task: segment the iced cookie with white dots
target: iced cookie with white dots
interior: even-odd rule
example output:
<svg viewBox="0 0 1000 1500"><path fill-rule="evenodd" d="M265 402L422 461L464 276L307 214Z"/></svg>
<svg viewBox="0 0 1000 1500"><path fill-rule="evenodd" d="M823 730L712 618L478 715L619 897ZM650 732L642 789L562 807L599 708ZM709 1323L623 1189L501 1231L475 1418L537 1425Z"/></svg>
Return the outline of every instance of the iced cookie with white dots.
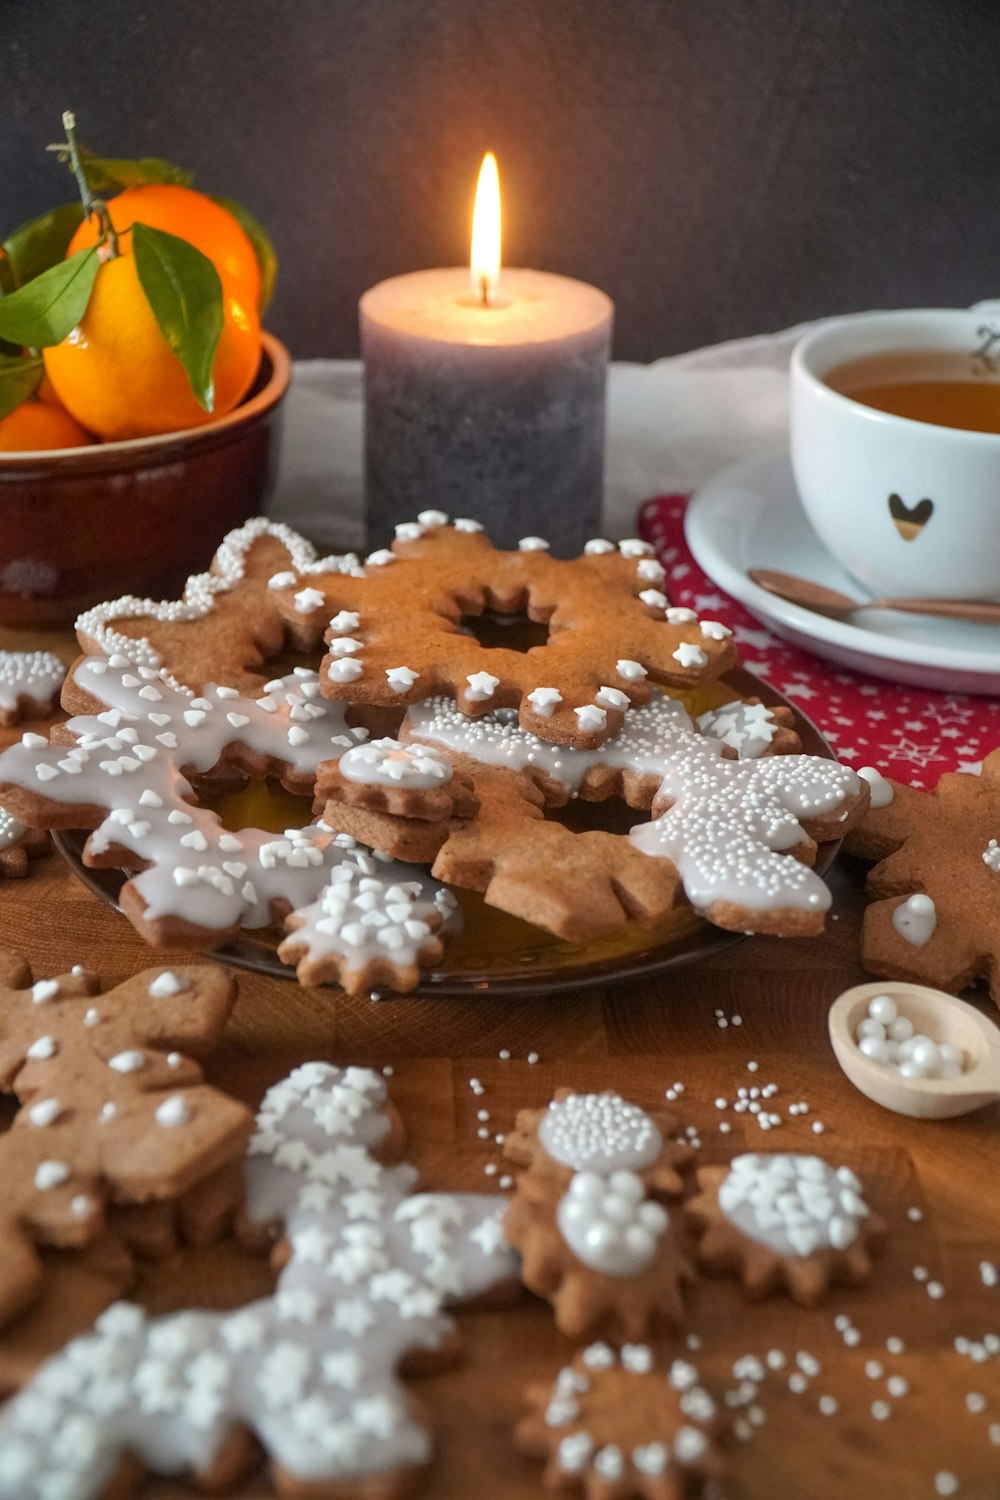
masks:
<svg viewBox="0 0 1000 1500"><path fill-rule="evenodd" d="M66 667L58 656L48 651L0 651L0 726L10 726L23 720L46 717L58 707L59 696L66 674Z"/></svg>
<svg viewBox="0 0 1000 1500"><path fill-rule="evenodd" d="M545 1111L520 1111L516 1129L504 1141L504 1154L521 1169L505 1224L512 1243L521 1251L523 1284L552 1303L558 1328L574 1338L606 1333L609 1337L642 1338L657 1326L676 1326L683 1317L683 1290L693 1276L677 1234L678 1211L661 1201L681 1194L682 1174L694 1158L691 1148L672 1139L678 1124L670 1115L652 1115L614 1093L580 1094L560 1089Z"/></svg>
<svg viewBox="0 0 1000 1500"><path fill-rule="evenodd" d="M216 1044L237 993L233 977L219 968L183 966L147 970L104 992L96 976L80 969L56 978L33 980L27 964L0 949L0 1088L16 1095L21 1106L11 1127L0 1136L0 1177L4 1183L0 1219L0 1325L21 1311L44 1289L45 1267L37 1252L42 1247L76 1248L92 1244L104 1230L109 1205L143 1204L144 1236L155 1228L161 1248L171 1249L179 1223L195 1239L209 1238L226 1224L239 1198L240 1183L230 1170L241 1156L253 1124L246 1108L205 1083L194 1057Z"/></svg>
<svg viewBox="0 0 1000 1500"><path fill-rule="evenodd" d="M689 1229L698 1237L698 1266L711 1273L737 1275L752 1300L781 1290L802 1306L816 1306L835 1285L857 1286L869 1280L873 1258L885 1244L885 1224L866 1202L862 1183L847 1165L834 1166L818 1156L787 1153L741 1155L733 1159L728 1167L703 1167L697 1172L698 1194L684 1207Z"/></svg>
<svg viewBox="0 0 1000 1500"><path fill-rule="evenodd" d="M662 1362L647 1344L631 1343L616 1349L598 1342L580 1351L549 1383L530 1386L525 1395L529 1410L516 1429L517 1446L525 1453L546 1462L544 1485L555 1492L580 1494L589 1500L679 1500L704 1494L707 1482L722 1477L726 1468L718 1439L726 1425L715 1400L701 1383L697 1368L685 1359Z"/></svg>

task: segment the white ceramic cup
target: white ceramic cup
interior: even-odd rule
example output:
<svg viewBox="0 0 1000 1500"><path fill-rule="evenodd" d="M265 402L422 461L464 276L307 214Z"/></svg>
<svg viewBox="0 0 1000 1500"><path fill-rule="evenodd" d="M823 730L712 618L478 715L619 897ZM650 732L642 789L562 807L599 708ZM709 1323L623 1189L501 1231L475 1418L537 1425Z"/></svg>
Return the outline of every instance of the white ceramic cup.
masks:
<svg viewBox="0 0 1000 1500"><path fill-rule="evenodd" d="M1000 435L938 426L875 410L829 388L824 379L837 365L865 356L907 351L942 351L968 359L968 375L990 379L992 362L1000 363L1000 320L976 311L926 309L855 315L836 320L805 336L794 349L791 364L791 455L796 484L808 518L826 547L850 573L878 596L1000 599Z"/></svg>

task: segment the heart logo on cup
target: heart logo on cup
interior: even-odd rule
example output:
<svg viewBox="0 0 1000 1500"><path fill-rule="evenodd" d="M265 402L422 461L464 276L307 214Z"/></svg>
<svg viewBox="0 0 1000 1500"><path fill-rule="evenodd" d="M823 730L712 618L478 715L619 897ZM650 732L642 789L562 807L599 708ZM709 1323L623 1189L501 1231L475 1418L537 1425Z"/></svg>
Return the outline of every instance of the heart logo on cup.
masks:
<svg viewBox="0 0 1000 1500"><path fill-rule="evenodd" d="M917 538L931 517L934 507L932 500L928 498L921 499L915 506L909 507L896 492L888 496L888 509L898 532L904 541L911 541Z"/></svg>

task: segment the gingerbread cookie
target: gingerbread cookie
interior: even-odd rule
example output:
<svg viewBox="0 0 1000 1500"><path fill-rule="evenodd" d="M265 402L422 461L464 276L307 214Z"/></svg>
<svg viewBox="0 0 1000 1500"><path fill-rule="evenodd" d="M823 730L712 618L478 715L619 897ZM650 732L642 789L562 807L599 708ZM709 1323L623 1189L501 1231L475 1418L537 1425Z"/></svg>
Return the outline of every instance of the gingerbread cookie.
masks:
<svg viewBox="0 0 1000 1500"><path fill-rule="evenodd" d="M59 695L66 673L66 668L59 657L48 651L18 652L0 651L0 726L10 726L24 719L46 717L58 706Z"/></svg>
<svg viewBox="0 0 1000 1500"><path fill-rule="evenodd" d="M315 806L327 825L406 862L431 864L450 830L474 816L480 806L469 778L455 771L448 758L434 746L407 744L385 737L355 747L338 759L318 767Z"/></svg>
<svg viewBox="0 0 1000 1500"><path fill-rule="evenodd" d="M0 806L0 879L25 877L29 872L29 862L47 852L50 845L49 837L45 832L28 828L4 808Z"/></svg>
<svg viewBox="0 0 1000 1500"><path fill-rule="evenodd" d="M982 978L989 982L993 999L1000 1004L1000 861L995 840L1000 829L1000 748L985 757L981 774L945 773L931 793L883 778L868 767L861 773L873 776L872 807L862 824L852 832L848 844L850 852L877 862L868 875L867 889L875 899L865 912L861 953L866 969L880 977L906 979L956 993Z"/></svg>
<svg viewBox="0 0 1000 1500"><path fill-rule="evenodd" d="M283 962L297 965L297 977L304 986L335 982L350 993L367 993L383 985L399 993L414 989L422 971L438 960L444 950L440 933L457 924L456 897L425 875L378 854L358 851L354 863L343 863L330 871L330 880L316 902L291 914L285 923L289 934L277 950Z"/></svg>
<svg viewBox="0 0 1000 1500"><path fill-rule="evenodd" d="M545 1487L556 1492L578 1492L589 1500L675 1500L703 1494L706 1481L719 1478L726 1468L717 1437L724 1425L715 1402L699 1382L698 1370L686 1360L677 1359L667 1368L658 1368L652 1349L643 1344L625 1344L618 1352L602 1342L583 1350L557 1374L554 1384L531 1386L526 1394L530 1410L517 1427L516 1442L524 1453L546 1461Z"/></svg>
<svg viewBox="0 0 1000 1500"><path fill-rule="evenodd" d="M318 648L331 614L323 608L323 588L329 576L361 571L355 554L319 558L310 544L287 526L258 517L227 534L216 553L209 572L188 578L181 600L160 602L128 596L90 608L75 623L82 650L109 656L121 654L146 667L163 668L171 682L198 690L204 682L214 681L249 692L262 685L261 665L288 643L303 649ZM289 577L300 582L290 595L284 586Z"/></svg>
<svg viewBox="0 0 1000 1500"><path fill-rule="evenodd" d="M16 1093L21 1106L11 1128L0 1136L0 1172L4 1185L0 1227L0 1323L20 1312L41 1290L43 1271L35 1246L77 1247L92 1243L104 1230L106 1204L171 1205L155 1212L157 1244L170 1241L175 1204L181 1225L198 1238L215 1233L232 1209L239 1184L228 1169L241 1154L252 1129L252 1116L240 1105L202 1082L201 1070L188 1054L207 1052L217 1041L236 997L233 978L217 968L149 969L102 995L99 979L84 971L34 982L26 963L0 949L0 1088Z"/></svg>
<svg viewBox="0 0 1000 1500"><path fill-rule="evenodd" d="M446 1352L453 1328L442 1308L513 1280L516 1262L501 1230L502 1197L467 1193L415 1193L412 1167L381 1165L390 1129L383 1081L371 1070L312 1063L299 1067L266 1095L245 1166L247 1205L258 1241L268 1226L280 1227L279 1274L274 1295L233 1312L188 1311L151 1320L138 1307L119 1302L98 1319L92 1334L75 1340L42 1367L31 1383L0 1412L0 1497L4 1500L50 1500L56 1493L94 1500L144 1468L161 1473L191 1472L206 1488L234 1480L258 1457L254 1438L265 1448L278 1494L315 1500L396 1500L430 1458L431 1438L409 1407L397 1370L410 1351Z"/></svg>
<svg viewBox="0 0 1000 1500"><path fill-rule="evenodd" d="M562 745L596 746L617 731L630 704L647 701L652 682L691 686L727 671L736 661L727 626L698 620L693 611L673 609L659 587L665 575L645 542L593 543L574 561L552 559L542 541L514 552L497 551L476 523L448 524L443 512L429 511L398 529L393 547L368 557L364 578L345 579L325 601L340 606L325 636L330 650L322 666L325 693L354 702L401 706L443 693L454 697L461 712L474 717L505 706L518 709L522 727ZM523 652L503 647L485 648L462 624L489 611L523 615L548 627L548 641Z"/></svg>
<svg viewBox="0 0 1000 1500"><path fill-rule="evenodd" d="M226 830L215 812L196 803L190 779L227 765L252 776L276 775L292 791L312 791L317 766L364 740L365 730L347 728L341 706L318 699L316 674L300 669L268 684L264 695L253 699L209 682L198 695L170 684L163 672L116 655L109 659L85 656L75 665L66 699L87 710L57 728L52 743L31 734L0 756L0 788L12 812L35 826L93 829L83 856L88 864L139 870L123 886L120 905L139 932L155 946L217 947L228 941L242 927L259 928L315 903L336 870L344 866L360 879L374 875L376 866L352 841L320 823L274 835L262 829ZM364 919L379 984L391 971L390 933L378 935L375 916ZM351 975L362 981L364 944L351 945ZM409 871L382 869L387 888L407 878ZM406 984L412 967L408 958L400 971Z"/></svg>
<svg viewBox="0 0 1000 1500"><path fill-rule="evenodd" d="M439 700L409 710L400 737L440 745L471 778L481 805L479 817L451 832L434 860L434 875L452 884L482 890L486 901L569 939L608 934L631 916L650 925L662 919L673 905L679 883L689 903L718 925L738 931L801 935L819 932L831 898L825 884L810 869L818 841L839 838L864 816L869 786L850 769L818 757L791 754L736 762L724 754L721 742L696 731L683 705L658 694L647 706L632 711L618 737L590 752L550 746L522 730L508 711L470 722ZM597 831L576 835L544 818L544 808L578 794L597 800L620 788L634 805L652 804L653 821L635 826L626 838Z"/></svg>
<svg viewBox="0 0 1000 1500"><path fill-rule="evenodd" d="M655 1324L677 1325L683 1317L683 1287L693 1276L661 1198L677 1196L683 1190L680 1174L694 1158L691 1148L669 1138L677 1123L668 1115L654 1116L614 1094L577 1094L561 1088L545 1111L519 1111L516 1130L504 1141L504 1155L522 1168L504 1225L511 1243L523 1253L522 1277L527 1288L552 1301L558 1327L573 1338L597 1332L628 1338L644 1338Z"/></svg>
<svg viewBox="0 0 1000 1500"><path fill-rule="evenodd" d="M720 741L740 759L756 759L763 755L793 754L801 752L801 742L794 726L794 713L784 706L770 707L755 699L736 699L700 715L697 722L703 733Z"/></svg>
<svg viewBox="0 0 1000 1500"><path fill-rule="evenodd" d="M704 1167L697 1174L699 1194L685 1206L689 1226L698 1237L698 1265L711 1273L736 1274L753 1300L781 1290L802 1306L811 1307L820 1303L832 1285L861 1285L871 1274L873 1257L884 1244L885 1226L864 1201L861 1182L847 1166L833 1167L817 1156L792 1154L736 1156L728 1167Z"/></svg>

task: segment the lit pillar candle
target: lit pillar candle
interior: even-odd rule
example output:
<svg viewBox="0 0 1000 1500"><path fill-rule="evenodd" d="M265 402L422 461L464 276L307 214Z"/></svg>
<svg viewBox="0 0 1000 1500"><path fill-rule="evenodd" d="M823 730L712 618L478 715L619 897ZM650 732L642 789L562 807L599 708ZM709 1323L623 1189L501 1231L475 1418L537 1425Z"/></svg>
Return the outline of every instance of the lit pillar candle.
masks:
<svg viewBox="0 0 1000 1500"><path fill-rule="evenodd" d="M571 555L599 530L603 461L606 377L614 306L605 294L587 284L541 271L500 269L500 204L495 160L488 156L481 171L474 218L471 268L434 269L391 278L366 292L359 303L365 390L365 430L368 537L371 547L384 545L396 524L429 507L480 520L498 544L513 547L525 535L544 535L558 554Z"/></svg>

